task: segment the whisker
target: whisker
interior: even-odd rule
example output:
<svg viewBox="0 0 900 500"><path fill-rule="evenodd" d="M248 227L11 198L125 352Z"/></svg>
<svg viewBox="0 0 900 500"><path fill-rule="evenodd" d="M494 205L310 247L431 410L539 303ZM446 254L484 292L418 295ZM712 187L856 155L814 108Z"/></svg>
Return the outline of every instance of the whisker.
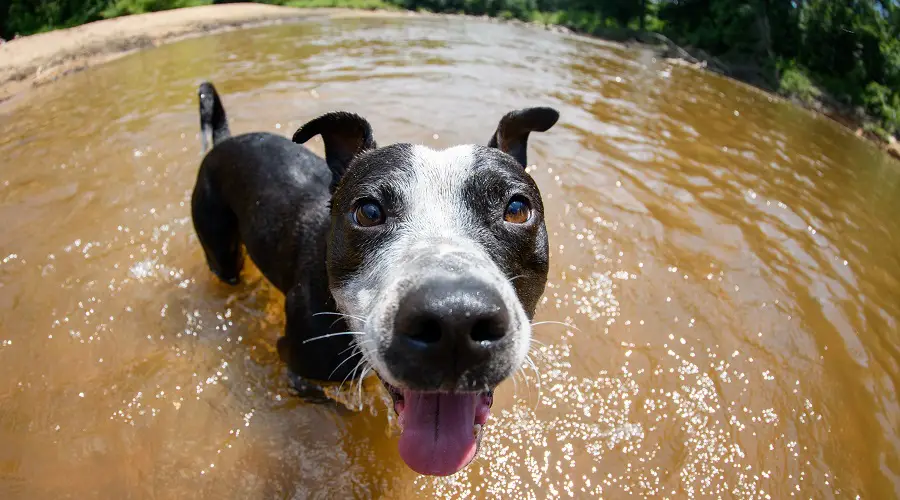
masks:
<svg viewBox="0 0 900 500"><path fill-rule="evenodd" d="M535 326L547 324L554 324L564 326L568 328L571 328L577 331L582 331L578 327L572 324L555 321L543 321L539 322L532 322L530 326Z"/></svg>
<svg viewBox="0 0 900 500"><path fill-rule="evenodd" d="M357 371L365 361L364 357L361 356L360 359L355 366L352 371L347 374L342 381L339 387L338 392L342 392L343 386L349 377L351 381L351 388L352 386L352 380L354 380L355 375Z"/></svg>
<svg viewBox="0 0 900 500"><path fill-rule="evenodd" d="M358 381L358 395L359 411L361 411L363 407L362 393L363 385L364 380L368 374L373 369L370 367L366 367L363 371Z"/></svg>
<svg viewBox="0 0 900 500"><path fill-rule="evenodd" d="M529 349L534 349L538 346L542 348L549 349L549 345L536 339L532 337L530 340L532 344ZM540 354L544 354L539 351L539 350L535 352L539 352Z"/></svg>
<svg viewBox="0 0 900 500"><path fill-rule="evenodd" d="M535 364L530 356L526 356L526 360L530 365L535 373L536 381L536 387L538 391L538 399L533 409L534 413L542 400L542 385L539 372Z"/></svg>
<svg viewBox="0 0 900 500"><path fill-rule="evenodd" d="M508 278L508 280L511 284L514 280L525 277L525 275L518 275L511 278Z"/></svg>
<svg viewBox="0 0 900 500"><path fill-rule="evenodd" d="M361 353L357 351L354 351L346 358L337 365L334 370L330 373L328 378L330 379L333 374L345 363L351 359L356 355ZM350 346L353 347L358 347L356 346Z"/></svg>
<svg viewBox="0 0 900 500"><path fill-rule="evenodd" d="M521 372L521 375L526 388L527 388L527 398L530 399L532 398L531 384L530 386L527 375L525 371L525 365L523 364L518 371Z"/></svg>
<svg viewBox="0 0 900 500"><path fill-rule="evenodd" d="M367 339L360 341L358 340L350 346L339 353L337 354L340 355L354 348L371 343L375 342L374 341L373 339Z"/></svg>
<svg viewBox="0 0 900 500"><path fill-rule="evenodd" d="M528 354L534 354L542 361L546 364L548 368L552 368L553 365L550 359L546 354L535 348L536 346L533 345L529 347ZM543 348L548 346L542 344Z"/></svg>
<svg viewBox="0 0 900 500"><path fill-rule="evenodd" d="M304 340L302 343L305 344L316 340L320 340L326 338L345 335L351 335L360 336L366 334L363 332L355 332L350 331L346 332L343 332L327 334L319 336Z"/></svg>
<svg viewBox="0 0 900 500"><path fill-rule="evenodd" d="M339 318L348 318L355 319L364 323L367 323L366 319L359 316L335 312L324 311L312 314L313 317L321 315L328 315L339 316Z"/></svg>

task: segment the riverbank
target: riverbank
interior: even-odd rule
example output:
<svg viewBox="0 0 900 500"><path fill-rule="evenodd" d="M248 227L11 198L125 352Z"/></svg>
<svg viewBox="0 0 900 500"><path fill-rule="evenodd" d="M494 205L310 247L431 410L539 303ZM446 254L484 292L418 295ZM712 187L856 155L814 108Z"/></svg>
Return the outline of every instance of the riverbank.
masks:
<svg viewBox="0 0 900 500"><path fill-rule="evenodd" d="M75 27L27 36L4 42L0 47L0 102L29 88L55 80L62 76L121 57L135 51L181 40L229 30L272 24L296 22L315 18L360 17L367 16L406 15L402 12L329 8L297 8L251 3L240 3L203 6L120 17L94 22Z"/></svg>
<svg viewBox="0 0 900 500"><path fill-rule="evenodd" d="M855 135L875 143L893 157L900 159L900 143L897 138L884 132L880 134L875 132L874 122L863 110L845 104L834 98L824 89L817 87L797 68L788 68L790 85L777 89L767 82L759 68L751 64L735 67L697 48L681 46L660 33L623 28L599 28L590 33L583 33L575 26L563 26L544 24L545 28L566 31L629 45L637 45L654 50L661 57L675 63L713 72L726 77L738 84L747 86L768 96L788 101L813 113L824 116L853 131ZM523 23L514 19L513 23Z"/></svg>
<svg viewBox="0 0 900 500"><path fill-rule="evenodd" d="M89 23L81 26L18 38L0 45L0 102L32 87L50 82L69 73L82 70L123 56L135 51L184 39L230 30L279 23L287 23L319 18L378 16L449 15L454 14L430 14L385 10L360 10L340 8L299 8L249 3L202 6L120 17ZM655 48L662 57L683 61L695 67L720 73L765 92L769 90L733 77L720 62L699 51L686 50L661 35L622 31L605 38L624 43L638 43ZM797 105L829 117L863 137L879 144L890 154L900 160L900 144L892 136L887 140L865 130L862 118L829 102L827 98L807 99L778 96L789 99ZM504 21L563 32L573 31L561 26L511 20Z"/></svg>
<svg viewBox="0 0 900 500"><path fill-rule="evenodd" d="M663 56L718 73L738 83L748 86L765 94L789 101L793 104L809 111L826 117L851 130L859 137L864 138L878 145L890 155L900 160L900 143L897 138L884 132L876 133L877 127L873 127L874 120L861 109L843 103L833 97L825 90L816 86L803 74L795 69L791 69L790 81L802 81L777 90L753 76L746 75L742 77L731 72L728 65L700 50L680 47L664 36L654 33L637 35L637 40L643 43L657 44Z"/></svg>

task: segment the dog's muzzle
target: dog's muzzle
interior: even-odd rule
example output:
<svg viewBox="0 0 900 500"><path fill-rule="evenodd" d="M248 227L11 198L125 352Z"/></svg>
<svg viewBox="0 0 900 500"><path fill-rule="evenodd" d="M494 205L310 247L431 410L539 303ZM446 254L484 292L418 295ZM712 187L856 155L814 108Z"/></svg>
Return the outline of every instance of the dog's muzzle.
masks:
<svg viewBox="0 0 900 500"><path fill-rule="evenodd" d="M487 422L493 400L493 389L513 373L517 358L517 342L528 341L519 337L523 313L513 309L517 305L512 288L499 272L482 269L483 263L447 255L439 259L422 259L420 271L403 286L391 319L393 332L382 347L381 356L394 384L385 383L392 397L403 430L399 445L401 457L413 469L422 474L437 475L453 474L469 463L477 452L482 426Z"/></svg>
<svg viewBox="0 0 900 500"><path fill-rule="evenodd" d="M476 277L442 274L430 276L427 280L408 290L400 300L394 319L394 334L383 356L394 378L408 388L421 391L445 391L468 392L485 391L499 384L508 374L510 356L506 355L513 345L513 327L511 315L498 289Z"/></svg>

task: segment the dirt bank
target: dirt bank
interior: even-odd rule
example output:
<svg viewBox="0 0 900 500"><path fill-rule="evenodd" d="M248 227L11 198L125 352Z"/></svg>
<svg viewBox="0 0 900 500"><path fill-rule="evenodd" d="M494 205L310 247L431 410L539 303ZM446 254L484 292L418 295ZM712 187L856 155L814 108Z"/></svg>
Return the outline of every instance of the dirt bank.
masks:
<svg viewBox="0 0 900 500"><path fill-rule="evenodd" d="M242 3L204 6L123 17L89 23L82 26L19 38L0 45L0 102L30 87L51 81L62 75L108 61L134 51L182 39L230 29L267 24L290 22L319 17L406 15L398 12L368 11L341 9L302 9L260 4Z"/></svg>

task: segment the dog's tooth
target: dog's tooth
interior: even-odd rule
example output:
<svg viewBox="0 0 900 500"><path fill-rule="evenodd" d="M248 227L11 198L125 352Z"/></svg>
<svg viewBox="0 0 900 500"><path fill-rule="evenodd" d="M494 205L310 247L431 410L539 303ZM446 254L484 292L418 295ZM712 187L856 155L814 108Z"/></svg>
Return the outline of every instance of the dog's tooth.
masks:
<svg viewBox="0 0 900 500"><path fill-rule="evenodd" d="M482 429L482 425L480 424L474 424L473 429L473 436L477 438L479 435Z"/></svg>

